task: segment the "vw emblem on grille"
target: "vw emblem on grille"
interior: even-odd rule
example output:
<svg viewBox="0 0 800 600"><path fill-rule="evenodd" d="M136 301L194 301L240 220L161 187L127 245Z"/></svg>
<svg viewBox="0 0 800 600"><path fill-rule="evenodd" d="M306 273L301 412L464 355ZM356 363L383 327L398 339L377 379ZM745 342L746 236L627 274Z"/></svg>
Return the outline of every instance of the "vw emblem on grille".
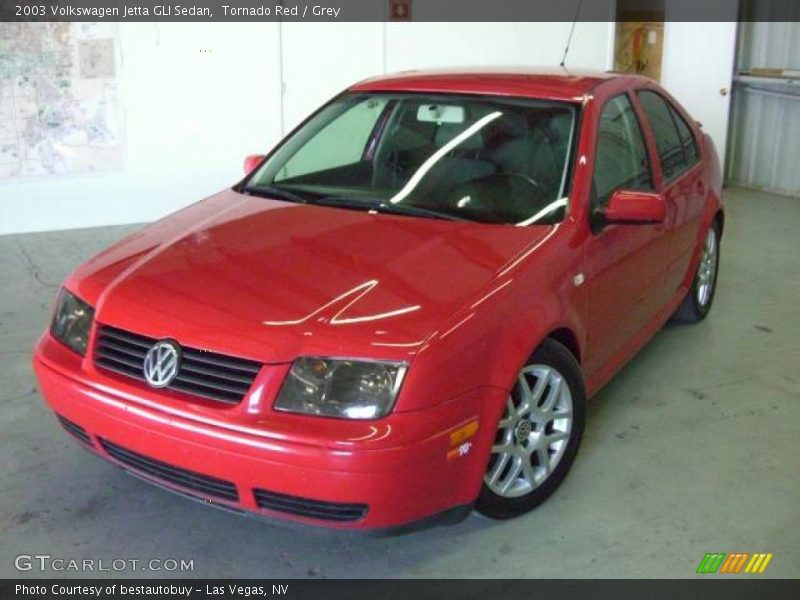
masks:
<svg viewBox="0 0 800 600"><path fill-rule="evenodd" d="M171 383L177 375L179 369L180 357L180 347L175 343L168 340L163 340L152 346L145 356L143 368L143 373L146 380L152 387L161 388L165 387Z"/></svg>

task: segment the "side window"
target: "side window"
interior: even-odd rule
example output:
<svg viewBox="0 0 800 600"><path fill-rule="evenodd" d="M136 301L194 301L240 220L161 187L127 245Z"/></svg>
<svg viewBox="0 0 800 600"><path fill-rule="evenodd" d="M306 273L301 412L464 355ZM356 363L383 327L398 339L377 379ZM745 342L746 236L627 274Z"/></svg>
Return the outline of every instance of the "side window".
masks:
<svg viewBox="0 0 800 600"><path fill-rule="evenodd" d="M600 116L594 166L593 181L592 208L604 206L613 192L618 189L647 190L653 189L650 169L642 133L630 101L626 94L622 94L609 100L605 105Z"/></svg>
<svg viewBox="0 0 800 600"><path fill-rule="evenodd" d="M669 181L675 178L689 167L684 150L684 146L670 108L664 98L652 91L640 91L636 94L652 128L665 180Z"/></svg>
<svg viewBox="0 0 800 600"><path fill-rule="evenodd" d="M685 160L687 168L689 168L698 162L700 157L696 140L689 126L683 118L671 104L670 111L676 124L684 151Z"/></svg>

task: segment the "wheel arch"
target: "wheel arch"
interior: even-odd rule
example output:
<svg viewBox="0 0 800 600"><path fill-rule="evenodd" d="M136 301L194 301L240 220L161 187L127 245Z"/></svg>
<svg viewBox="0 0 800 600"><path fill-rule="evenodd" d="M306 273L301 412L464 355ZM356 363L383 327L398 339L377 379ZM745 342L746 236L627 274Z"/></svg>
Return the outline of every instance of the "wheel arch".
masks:
<svg viewBox="0 0 800 600"><path fill-rule="evenodd" d="M717 223L719 227L719 234L721 239L723 233L725 220L725 216L724 209L719 208L714 215L713 221Z"/></svg>
<svg viewBox="0 0 800 600"><path fill-rule="evenodd" d="M559 327L548 334L537 344L537 348L545 339L551 339L560 343L564 346L571 352L578 363L582 364L582 354L580 344L576 335L569 327Z"/></svg>

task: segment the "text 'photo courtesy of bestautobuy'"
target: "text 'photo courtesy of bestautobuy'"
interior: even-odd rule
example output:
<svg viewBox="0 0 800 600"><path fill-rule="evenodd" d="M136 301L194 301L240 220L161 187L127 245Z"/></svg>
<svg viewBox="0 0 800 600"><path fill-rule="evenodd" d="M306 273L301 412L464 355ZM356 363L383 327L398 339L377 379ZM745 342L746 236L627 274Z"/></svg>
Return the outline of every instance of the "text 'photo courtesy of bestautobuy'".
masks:
<svg viewBox="0 0 800 600"><path fill-rule="evenodd" d="M288 596L290 584L284 583L267 585L217 584L143 584L109 583L77 584L61 582L47 585L19 583L14 585L14 593L16 597L62 597L100 598L131 597L137 598L148 597L188 598L195 597L239 597L246 598L257 597Z"/></svg>
<svg viewBox="0 0 800 600"><path fill-rule="evenodd" d="M800 383L795 373L800 351L795 223L800 222L800 181L791 158L799 152L800 17L789 4L770 2L770 20L748 1L714 0L719 21L684 0L621 0L613 3L416 0L168 3L49 0L5 3L0 10L0 384L0 597L194 598L414 596L449 597L538 595L693 597L702 585L704 597L792 597L800 580L800 530L791 526L800 492ZM517 18L535 4L549 20Z"/></svg>

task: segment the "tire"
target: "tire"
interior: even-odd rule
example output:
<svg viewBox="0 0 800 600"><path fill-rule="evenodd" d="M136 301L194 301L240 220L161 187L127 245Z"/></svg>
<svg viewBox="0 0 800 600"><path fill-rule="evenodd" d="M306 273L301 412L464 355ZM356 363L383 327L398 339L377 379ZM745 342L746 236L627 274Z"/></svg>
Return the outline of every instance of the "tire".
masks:
<svg viewBox="0 0 800 600"><path fill-rule="evenodd" d="M720 235L718 222L714 221L708 231L703 246L699 263L692 284L686 297L673 315L675 321L686 323L695 323L703 320L709 312L714 298L719 268L719 249Z"/></svg>
<svg viewBox="0 0 800 600"><path fill-rule="evenodd" d="M547 339L542 343L519 373L499 423L476 507L481 514L496 519L507 519L526 513L544 502L560 485L573 463L583 435L586 410L586 395L580 366L568 349L555 340Z"/></svg>

